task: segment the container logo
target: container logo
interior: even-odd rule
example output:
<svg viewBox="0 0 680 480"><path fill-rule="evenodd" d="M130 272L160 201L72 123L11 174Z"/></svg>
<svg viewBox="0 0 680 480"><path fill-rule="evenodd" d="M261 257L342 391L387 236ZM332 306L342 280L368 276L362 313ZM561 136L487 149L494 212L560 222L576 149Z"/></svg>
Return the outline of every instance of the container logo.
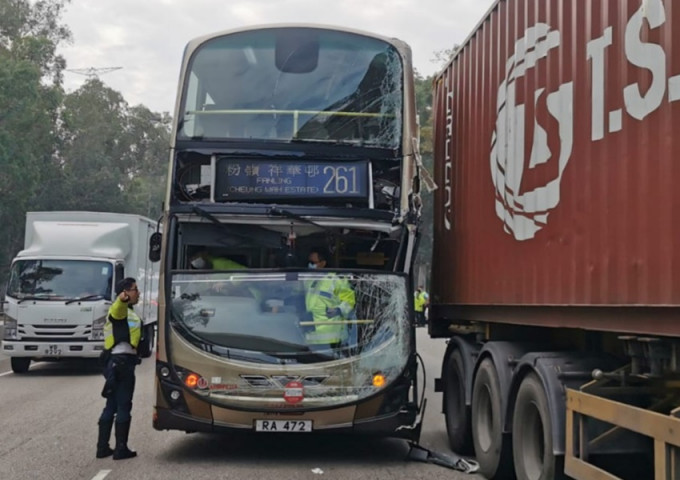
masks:
<svg viewBox="0 0 680 480"><path fill-rule="evenodd" d="M540 103L544 101L549 115L558 123L557 133L552 127L549 132L539 122L539 117L527 118L527 106L516 102L517 87L515 83L537 65L538 61L560 46L561 38L559 31L551 30L549 24L539 23L526 30L524 36L515 43L515 51L506 64L506 77L498 89L496 127L491 140L490 168L495 190L496 215L503 221L505 231L519 241L532 239L547 224L549 212L558 206L560 199L560 186L563 174L572 154L574 132L573 117L573 82L564 83L556 90L546 94L545 88L539 88L534 92L531 112L536 112ZM557 162L554 176L545 183L530 190L522 190L522 180L525 173L531 169L551 162ZM527 121L533 122L533 138L530 145L525 144L525 126ZM525 153L528 147L530 151L528 158ZM551 134L560 138L550 138Z"/></svg>

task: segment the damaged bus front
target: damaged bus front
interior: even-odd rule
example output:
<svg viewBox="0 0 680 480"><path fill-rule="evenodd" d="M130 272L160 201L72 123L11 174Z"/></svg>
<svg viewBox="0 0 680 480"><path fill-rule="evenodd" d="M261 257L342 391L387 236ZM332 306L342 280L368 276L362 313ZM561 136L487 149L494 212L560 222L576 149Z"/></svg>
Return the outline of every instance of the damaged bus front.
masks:
<svg viewBox="0 0 680 480"><path fill-rule="evenodd" d="M421 429L422 399L413 320L411 268L417 244L419 215L417 129L410 50L403 42L360 32L318 26L288 25L250 28L207 36L189 43L183 63L170 162L170 179L162 232L155 238L155 257L161 261L160 321L156 376L155 428L191 431L337 432L417 439Z"/></svg>
<svg viewBox="0 0 680 480"><path fill-rule="evenodd" d="M401 409L409 403L411 382L410 355L412 351L407 279L404 275L372 272L321 272L297 271L276 271L190 274L178 273L172 279L171 327L174 333L168 345L179 374L172 380L169 367L159 362L160 386L165 401L188 413L187 394L216 406L203 420L215 427L233 427L263 431L343 429L365 433L397 432L400 426L413 423L415 410ZM356 295L355 307L345 316L319 323L306 308L310 289L330 276L337 281L350 283ZM177 428L195 429L190 423L182 424L181 415L173 422Z"/></svg>

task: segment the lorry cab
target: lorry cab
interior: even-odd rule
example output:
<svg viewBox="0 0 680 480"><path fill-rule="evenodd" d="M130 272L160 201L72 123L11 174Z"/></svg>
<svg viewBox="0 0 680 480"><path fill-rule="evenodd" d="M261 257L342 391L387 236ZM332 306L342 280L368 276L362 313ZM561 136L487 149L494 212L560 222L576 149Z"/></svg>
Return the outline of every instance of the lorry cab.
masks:
<svg viewBox="0 0 680 480"><path fill-rule="evenodd" d="M4 302L5 325L2 352L10 357L14 373L23 373L28 370L32 359L58 360L64 358L97 358L103 348L103 329L109 308L114 298L115 283L127 276L136 277L142 296L137 311L144 322L143 337L139 349L142 356L150 356L156 316L157 275L147 257L148 238L155 229L155 222L135 215L91 212L28 212L26 221L25 248L13 259Z"/></svg>

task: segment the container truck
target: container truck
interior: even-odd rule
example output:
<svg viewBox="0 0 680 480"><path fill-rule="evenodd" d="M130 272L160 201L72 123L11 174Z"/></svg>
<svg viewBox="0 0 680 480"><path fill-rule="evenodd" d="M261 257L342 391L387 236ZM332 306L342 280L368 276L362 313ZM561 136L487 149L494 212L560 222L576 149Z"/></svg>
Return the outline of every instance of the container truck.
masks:
<svg viewBox="0 0 680 480"><path fill-rule="evenodd" d="M678 479L680 345L680 253L675 246L680 236L680 32L680 8L670 0L533 1L497 0L434 81L434 167L436 182L429 332L432 337L450 339L435 388L443 393L443 408L451 449L475 454L485 477L545 480L567 475L576 479Z"/></svg>
<svg viewBox="0 0 680 480"><path fill-rule="evenodd" d="M156 231L156 222L138 215L100 212L70 211L27 212L24 249L13 259L3 307L5 316L2 353L10 357L12 369L15 373L25 373L34 359L54 360L77 357L94 358L99 356L103 348L103 329L109 307L114 299L116 282L128 276L136 278L141 298L135 310L143 320L142 338L138 350L142 357L149 357L153 346L157 312L158 266L148 260L149 237Z"/></svg>

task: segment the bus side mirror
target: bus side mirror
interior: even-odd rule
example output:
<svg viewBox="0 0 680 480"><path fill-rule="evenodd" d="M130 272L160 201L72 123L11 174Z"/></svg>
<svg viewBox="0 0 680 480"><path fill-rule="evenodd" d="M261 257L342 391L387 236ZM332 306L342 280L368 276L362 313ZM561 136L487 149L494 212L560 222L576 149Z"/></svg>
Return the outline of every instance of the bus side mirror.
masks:
<svg viewBox="0 0 680 480"><path fill-rule="evenodd" d="M161 252L162 234L158 232L154 232L149 239L149 260L152 262L158 262L161 257Z"/></svg>

